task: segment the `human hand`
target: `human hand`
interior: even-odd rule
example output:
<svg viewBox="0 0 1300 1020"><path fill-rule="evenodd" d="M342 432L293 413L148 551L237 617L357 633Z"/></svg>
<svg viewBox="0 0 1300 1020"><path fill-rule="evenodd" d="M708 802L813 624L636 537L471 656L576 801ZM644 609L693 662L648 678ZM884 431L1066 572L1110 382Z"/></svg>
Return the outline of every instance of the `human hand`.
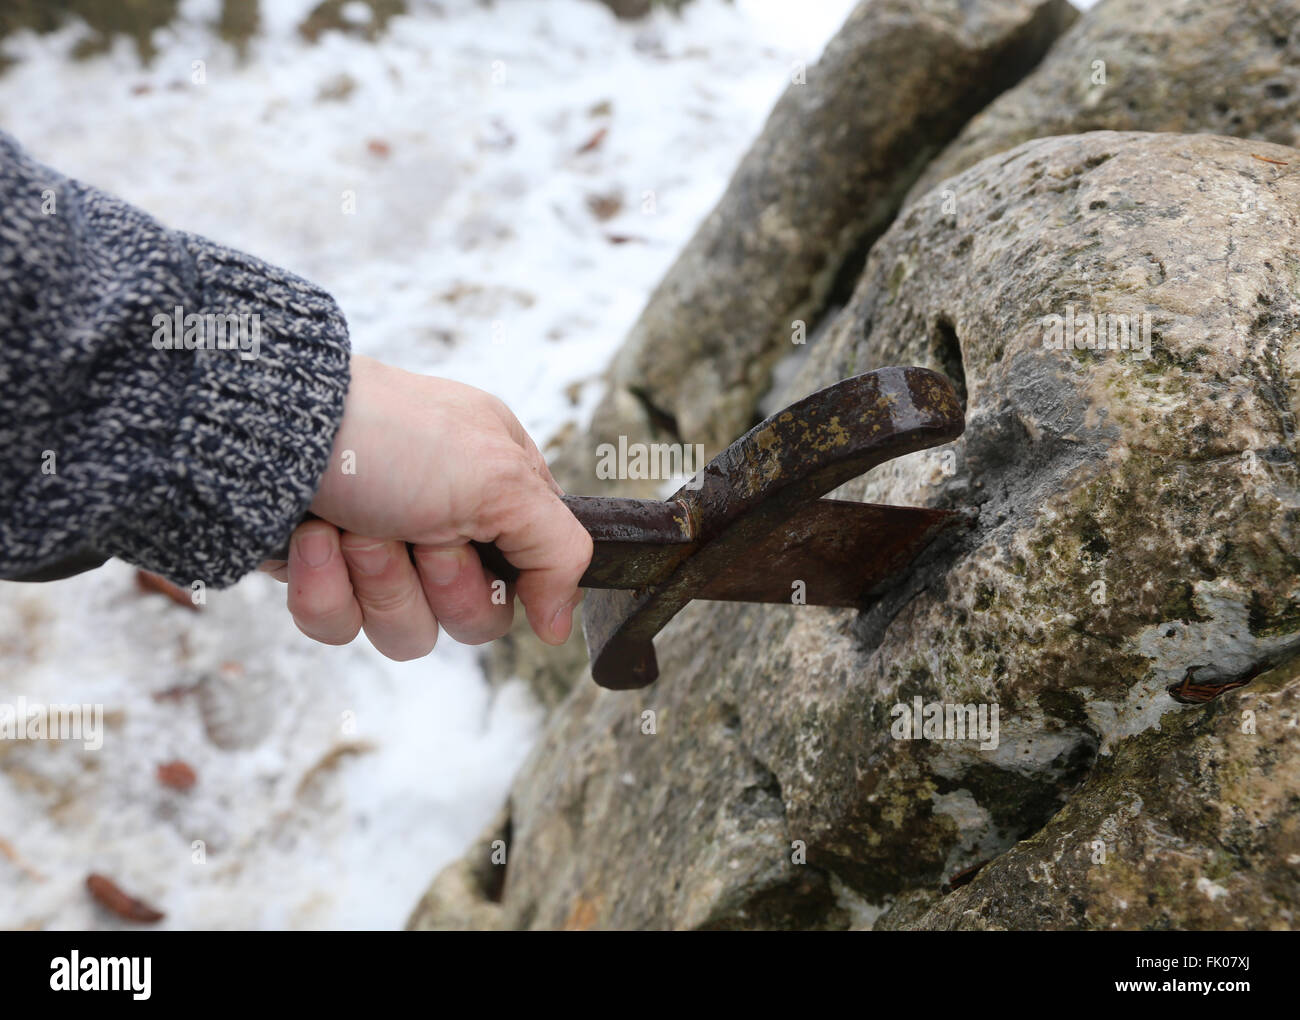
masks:
<svg viewBox="0 0 1300 1020"><path fill-rule="evenodd" d="M397 661L420 657L432 651L440 625L457 641L474 644L498 638L511 627L515 593L523 601L531 628L548 644L566 640L581 593L577 585L592 556L592 539L567 508L539 450L504 403L485 392L455 382L412 374L361 356L353 356L351 385L330 462L310 510L323 519L301 523L292 536L288 561L265 562L261 568L288 583L288 607L300 631L327 644L347 644L362 628L378 650ZM492 598L494 576L483 567L470 541L493 542L521 574L500 598Z"/></svg>

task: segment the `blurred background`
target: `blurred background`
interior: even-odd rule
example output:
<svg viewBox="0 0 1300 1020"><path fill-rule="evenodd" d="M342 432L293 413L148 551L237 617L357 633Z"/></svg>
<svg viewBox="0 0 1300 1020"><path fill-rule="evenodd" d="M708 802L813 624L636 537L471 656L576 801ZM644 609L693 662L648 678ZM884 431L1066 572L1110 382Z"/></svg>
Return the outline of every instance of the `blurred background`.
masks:
<svg viewBox="0 0 1300 1020"><path fill-rule="evenodd" d="M717 198L797 63L813 63L853 0L696 0L683 4L629 0L4 0L0 8L0 125L47 165L123 196L166 223L247 251L312 279L334 293L349 320L354 348L410 369L473 383L504 398L542 446L591 413L599 375L663 271ZM0 928L124 927L86 895L85 876L98 871L165 913L161 928L399 928L434 873L460 853L496 810L543 717L522 683L489 690L475 651L443 639L428 660L396 665L359 641L338 650L302 638L283 609L284 587L260 575L210 596L200 612L138 588L134 569L116 564L48 586L0 583L0 702L102 703L106 722L102 750L60 741L0 741Z"/></svg>

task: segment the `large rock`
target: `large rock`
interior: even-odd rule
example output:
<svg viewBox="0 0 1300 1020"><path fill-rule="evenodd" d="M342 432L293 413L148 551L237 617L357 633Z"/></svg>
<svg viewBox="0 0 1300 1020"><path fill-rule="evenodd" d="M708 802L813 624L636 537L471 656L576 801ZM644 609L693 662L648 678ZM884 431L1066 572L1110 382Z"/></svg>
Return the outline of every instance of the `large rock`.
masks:
<svg viewBox="0 0 1300 1020"><path fill-rule="evenodd" d="M1222 930L1296 927L1300 922L1300 758L1296 751L1300 701L1300 659L1262 675L1237 698L1221 700L1201 711L1172 714L1160 726L1126 741L1100 765L1047 827L984 868L970 884L941 899L935 894L891 910L875 927L1007 929L1133 928Z"/></svg>
<svg viewBox="0 0 1300 1020"><path fill-rule="evenodd" d="M1260 139L1291 146L1300 145L1300 0L1269 0L1263 3L1244 3L1233 0L1102 0L1059 39L1037 69L969 122L952 144L928 167L908 196L908 204L930 192L939 182L989 156L1034 138L1099 130L1202 132Z"/></svg>
<svg viewBox="0 0 1300 1020"><path fill-rule="evenodd" d="M1066 0L865 0L855 8L814 66L792 72L793 79L718 203L656 289L618 356L612 372L614 392L596 419L597 443L635 426L666 425L686 443L703 443L711 455L749 427L760 396L769 388L773 363L790 351L794 319L814 325L838 281L853 283L870 242L889 224L905 192L933 155L987 102L1027 73L1076 14Z"/></svg>
<svg viewBox="0 0 1300 1020"><path fill-rule="evenodd" d="M890 222L906 190L929 160L985 103L1025 74L1077 15L1066 0L867 0L856 7L813 67L798 70L721 198L653 293L610 370L610 386L588 428L575 430L551 458L551 469L566 491L595 495L662 496L663 481L596 476L597 452L602 443L682 443L710 458L753 424L778 360L804 348L792 344L795 320L803 321L809 342L829 303L845 298L871 243ZM520 676L549 708L563 696L586 659L580 640L554 651L534 639L522 621L508 638L486 650L486 672L495 680Z"/></svg>
<svg viewBox="0 0 1300 1020"><path fill-rule="evenodd" d="M505 805L462 857L442 871L412 911L406 927L415 930L494 930L503 927L504 921L500 900L508 856L510 834L509 811Z"/></svg>
<svg viewBox="0 0 1300 1020"><path fill-rule="evenodd" d="M508 927L864 927L891 901L893 922L914 921L937 886L971 864L996 859L955 903L994 903L992 923L1019 923L1036 910L1044 923L1144 926L1156 916L1144 899L1090 892L1080 913L1068 882L1013 903L1024 870L997 863L1022 839L1063 839L1069 814L1051 821L1082 780L1077 810L1092 822L1149 800L1165 818L1199 788L1172 788L1174 774L1207 759L1192 744L1218 733L1223 774L1234 781L1191 826L1169 822L1169 836L1196 840L1183 860L1188 882L1224 886L1258 925L1289 924L1291 904L1278 891L1295 867L1267 853L1288 846L1289 833L1242 842L1234 806L1295 776L1296 741L1232 741L1199 717L1245 705L1238 691L1205 705L1177 705L1165 689L1188 678L1206 692L1287 661L1300 649L1300 586L1295 409L1300 399L1300 242L1294 222L1300 203L1300 151L1210 136L1099 133L1029 142L956 178L957 208L916 204L876 244L856 292L784 399L867 369L900 362L948 370L967 392L968 432L948 450L904 457L846 488L852 499L979 508L979 522L960 544L937 551L871 612L695 603L659 636L660 681L643 692L608 693L583 682L560 708L516 782L510 800L510 855L497 916ZM999 709L996 748L968 739L900 739L895 710L914 701ZM1088 315L1150 318L1150 350L1046 349L1050 318ZM1115 832L1112 863L1092 881L1130 889L1149 847ZM1195 926L1210 917L1197 901L1158 897L1163 924ZM1245 847L1252 863L1225 884L1222 864ZM1277 756L1272 770L1251 778L1261 754Z"/></svg>

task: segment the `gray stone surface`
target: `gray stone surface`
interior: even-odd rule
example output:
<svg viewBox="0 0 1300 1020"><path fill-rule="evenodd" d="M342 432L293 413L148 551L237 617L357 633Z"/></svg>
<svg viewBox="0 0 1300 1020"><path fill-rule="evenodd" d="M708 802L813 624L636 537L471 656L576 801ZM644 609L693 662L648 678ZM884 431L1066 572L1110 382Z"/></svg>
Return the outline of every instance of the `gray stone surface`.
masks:
<svg viewBox="0 0 1300 1020"><path fill-rule="evenodd" d="M908 195L908 204L919 199L943 180L989 156L1034 138L1099 130L1136 130L1186 133L1201 132L1260 139L1290 146L1300 145L1300 0L1102 0L1059 39L1037 69L969 122L956 139L929 166Z"/></svg>
<svg viewBox="0 0 1300 1020"><path fill-rule="evenodd" d="M957 546L936 551L900 591L869 612L694 603L658 638L661 681L643 692L609 693L582 682L558 710L515 784L510 801L510 855L498 915L506 927L866 927L892 903L882 923L1197 927L1245 911L1243 925L1289 926L1296 866L1287 859L1296 750L1293 694L1252 685L1200 706L1178 706L1165 690L1191 673L1196 683L1223 683L1290 660L1300 648L1296 407L1300 399L1300 173L1300 151L1212 136L1099 133L1031 142L962 174L955 211L925 202L906 211L874 248L856 292L783 400L875 366L910 363L948 370L967 390L968 433L945 452L912 454L847 487L846 496L878 502L977 506L980 521ZM921 701L999 707L998 747L982 750L975 740L896 740L893 708ZM1111 828L1112 854L1076 906L1074 879L1025 891L1022 862L1054 861L1053 840L1079 839L1138 803L1151 810ZM1045 316L1068 314L1151 316L1151 351L1045 349ZM1150 853L1184 841L1183 876L1150 903L1128 895ZM1224 721L1249 705L1270 717L1250 739L1229 738ZM976 881L935 906L935 890L959 869L993 858ZM1241 835L1254 817L1278 831ZM1071 837L1065 806L1088 824ZM1193 800L1213 793L1192 826ZM1215 760L1220 778L1194 775Z"/></svg>
<svg viewBox="0 0 1300 1020"><path fill-rule="evenodd" d="M658 286L620 352L612 371L615 394L597 418L597 427L626 432L622 407L632 395L687 443L703 443L712 455L749 427L776 360L791 350L792 321L800 319L814 325L846 264L850 285L869 243L888 225L903 195L934 153L992 98L1027 73L1076 14L1065 0L868 0L856 7L802 82L789 85L718 203Z"/></svg>
<svg viewBox="0 0 1300 1020"><path fill-rule="evenodd" d="M1155 729L1134 737L1101 762L1066 807L1042 831L992 862L968 885L942 897L932 894L898 905L877 922L876 928L947 929L1293 929L1300 921L1300 756L1295 752L1300 713L1300 659L1261 676L1235 698L1224 698L1199 711L1171 714Z"/></svg>

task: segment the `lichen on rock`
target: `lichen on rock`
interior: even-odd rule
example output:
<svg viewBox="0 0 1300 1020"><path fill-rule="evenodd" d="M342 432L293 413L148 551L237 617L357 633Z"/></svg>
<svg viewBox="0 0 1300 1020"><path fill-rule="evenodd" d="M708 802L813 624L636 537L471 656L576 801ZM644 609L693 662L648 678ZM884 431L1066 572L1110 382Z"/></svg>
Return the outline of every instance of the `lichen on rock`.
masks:
<svg viewBox="0 0 1300 1020"><path fill-rule="evenodd" d="M1270 0L1266 3L1226 3L1221 0L1103 0L1085 12L1054 45L1037 69L982 110L926 169L909 193L906 205L931 192L937 184L985 158L1035 138L1100 130L1209 133L1262 140L1300 147L1300 1Z"/></svg>

